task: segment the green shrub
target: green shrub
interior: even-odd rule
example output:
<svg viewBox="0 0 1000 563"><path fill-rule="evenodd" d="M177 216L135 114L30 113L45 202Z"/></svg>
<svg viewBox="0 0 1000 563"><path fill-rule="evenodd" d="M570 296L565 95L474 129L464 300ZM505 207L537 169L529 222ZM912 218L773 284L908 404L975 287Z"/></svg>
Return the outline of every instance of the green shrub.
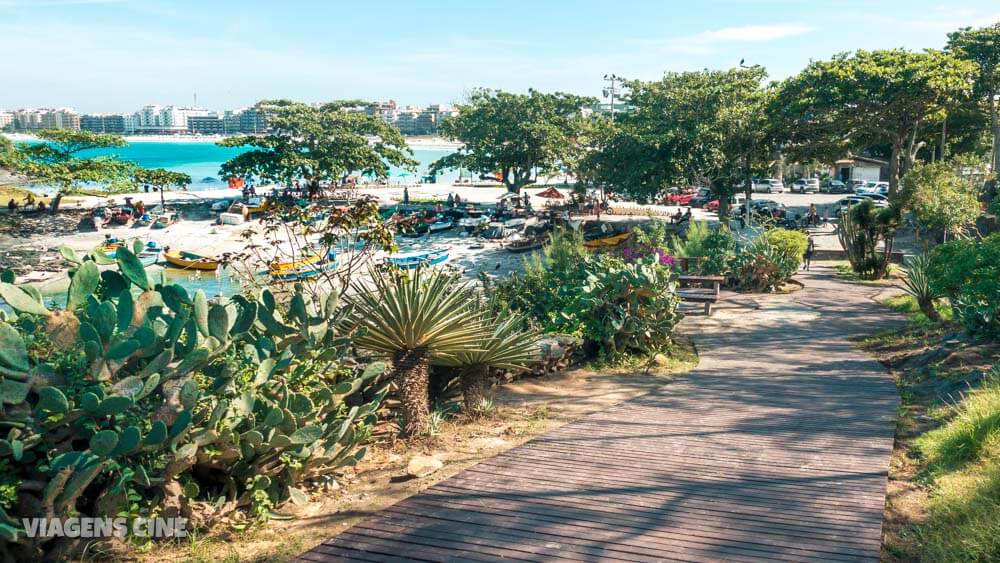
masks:
<svg viewBox="0 0 1000 563"><path fill-rule="evenodd" d="M889 258L891 253L893 240L900 218L899 208L893 205L885 209L879 209L870 201L864 201L839 213L838 238L854 271L861 279L868 280L882 279L887 275L890 263Z"/></svg>
<svg viewBox="0 0 1000 563"><path fill-rule="evenodd" d="M765 292L777 290L797 272L802 263L802 257L809 240L804 233L782 229L775 229L763 233L739 250L731 264L730 281L735 287L748 291Z"/></svg>
<svg viewBox="0 0 1000 563"><path fill-rule="evenodd" d="M933 291L950 298L955 318L969 333L1000 339L1000 233L995 233L981 240L972 239L949 242L935 247L931 253L928 268L929 286Z"/></svg>
<svg viewBox="0 0 1000 563"><path fill-rule="evenodd" d="M84 516L185 516L196 527L209 526L236 509L264 519L286 500L301 501L306 495L298 487L305 480L321 480L344 465L353 465L365 452L356 445L363 440L383 395L360 398L385 366L376 363L363 371L342 361L352 336L333 331L342 310L335 296L320 303L309 302L297 286L285 308L266 290L254 301L241 296L229 304L209 303L201 291L192 296L178 285L153 284L133 253L123 248L117 251L118 270L99 271L92 261L81 261L66 248L62 254L74 263L66 310L47 311L37 291L0 282L0 297L15 313L0 320L0 400L5 436L0 442L0 483L19 485L18 501L0 509L0 552L16 560L56 560L71 557L76 542L68 538L25 538L20 518Z"/></svg>
<svg viewBox="0 0 1000 563"><path fill-rule="evenodd" d="M730 258L734 255L736 248L736 241L729 229L723 225L714 229L706 222L694 221L690 226L684 238L674 236L671 242L671 248L676 257L700 258L695 268L696 273L703 275L724 275L728 273Z"/></svg>
<svg viewBox="0 0 1000 563"><path fill-rule="evenodd" d="M764 232L761 236L765 237L768 244L778 252L788 257L790 261L794 260L794 267L785 273L790 276L802 265L804 254L808 246L808 236L801 231L779 228Z"/></svg>
<svg viewBox="0 0 1000 563"><path fill-rule="evenodd" d="M588 258L586 265L589 274L571 305L564 314L567 328L579 328L585 342L597 347L602 358L615 361L627 354L649 355L670 346L673 329L682 317L677 310L679 300L673 275L669 268L661 265L655 256L628 263L618 258L605 255Z"/></svg>
<svg viewBox="0 0 1000 563"><path fill-rule="evenodd" d="M569 334L583 338L589 349L610 361L630 353L647 354L669 346L672 330L680 318L673 273L669 266L669 257L656 252L645 255L637 254L629 261L606 254L590 254L584 248L578 235L558 232L541 257L526 260L524 275L511 276L497 284L487 288L487 292L501 304L527 316L530 324L540 328L545 332Z"/></svg>

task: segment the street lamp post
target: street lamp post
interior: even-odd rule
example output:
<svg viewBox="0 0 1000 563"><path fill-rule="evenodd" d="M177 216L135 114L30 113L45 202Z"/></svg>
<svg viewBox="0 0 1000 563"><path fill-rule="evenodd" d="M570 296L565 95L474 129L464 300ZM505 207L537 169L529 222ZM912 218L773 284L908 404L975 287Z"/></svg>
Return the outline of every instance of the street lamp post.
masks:
<svg viewBox="0 0 1000 563"><path fill-rule="evenodd" d="M615 114L615 98L617 91L615 84L621 81L621 78L613 74L606 74L603 79L609 82L610 86L603 89L603 95L610 98L610 111L612 124L614 122Z"/></svg>
<svg viewBox="0 0 1000 563"><path fill-rule="evenodd" d="M745 162L746 168L745 172L746 176L747 188L746 196L744 206L744 210L745 224L750 228L752 219L751 214L751 198L753 191L752 175L750 168L750 159L748 155ZM745 59L741 58L739 64L739 68L744 69L749 69L753 67L745 65Z"/></svg>

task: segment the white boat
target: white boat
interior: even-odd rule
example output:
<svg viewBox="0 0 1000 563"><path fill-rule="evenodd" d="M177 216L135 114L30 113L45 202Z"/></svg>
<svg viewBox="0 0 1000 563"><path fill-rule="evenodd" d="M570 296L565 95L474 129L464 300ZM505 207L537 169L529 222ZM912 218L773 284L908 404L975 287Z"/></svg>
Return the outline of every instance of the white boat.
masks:
<svg viewBox="0 0 1000 563"><path fill-rule="evenodd" d="M386 260L388 264L404 269L414 269L421 266L441 264L449 259L450 246L439 249L397 254L389 256Z"/></svg>
<svg viewBox="0 0 1000 563"><path fill-rule="evenodd" d="M432 233L447 230L452 228L454 224L453 220L450 218L442 218L429 225L428 229Z"/></svg>
<svg viewBox="0 0 1000 563"><path fill-rule="evenodd" d="M467 216L459 219L458 224L459 226L468 232L472 232L481 227L489 223L491 217L478 210L471 210L467 212Z"/></svg>

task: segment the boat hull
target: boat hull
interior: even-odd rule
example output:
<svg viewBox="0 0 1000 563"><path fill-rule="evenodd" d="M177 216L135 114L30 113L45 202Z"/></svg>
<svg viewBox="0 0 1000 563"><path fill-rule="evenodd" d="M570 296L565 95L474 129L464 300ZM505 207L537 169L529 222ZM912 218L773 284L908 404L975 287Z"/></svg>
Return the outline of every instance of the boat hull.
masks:
<svg viewBox="0 0 1000 563"><path fill-rule="evenodd" d="M164 252L163 257L171 265L184 269L206 271L213 271L219 268L220 263L218 260L202 257L188 253L172 252Z"/></svg>
<svg viewBox="0 0 1000 563"><path fill-rule="evenodd" d="M442 250L433 251L397 256L391 256L386 259L387 264L403 269L414 269L423 266L431 266L443 263L448 260L450 252L450 247Z"/></svg>

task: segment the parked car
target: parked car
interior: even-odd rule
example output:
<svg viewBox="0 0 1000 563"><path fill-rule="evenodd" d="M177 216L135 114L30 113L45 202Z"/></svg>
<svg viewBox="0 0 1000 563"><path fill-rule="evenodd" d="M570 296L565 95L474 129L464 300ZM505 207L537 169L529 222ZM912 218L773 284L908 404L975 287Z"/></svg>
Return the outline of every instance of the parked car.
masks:
<svg viewBox="0 0 1000 563"><path fill-rule="evenodd" d="M889 189L889 182L876 182L874 188L875 193L878 193L882 195L888 195Z"/></svg>
<svg viewBox="0 0 1000 563"><path fill-rule="evenodd" d="M888 197L879 193L871 192L865 192L867 193L856 194L856 195L864 198L871 199L875 201L884 203L888 206Z"/></svg>
<svg viewBox="0 0 1000 563"><path fill-rule="evenodd" d="M791 192L806 193L819 193L820 189L820 183L818 179L814 178L800 178L793 183L791 187Z"/></svg>
<svg viewBox="0 0 1000 563"><path fill-rule="evenodd" d="M730 207L732 213L738 213L738 210L741 210L745 204L746 199L744 195L738 194L730 198ZM706 203L704 207L706 211L718 212L720 203L717 198Z"/></svg>
<svg viewBox="0 0 1000 563"><path fill-rule="evenodd" d="M871 195L879 195L877 194L857 194L855 195L851 195L837 202L838 206L843 209L851 207L865 201L872 201L876 208L885 208L889 206L887 199L883 198L869 197Z"/></svg>
<svg viewBox="0 0 1000 563"><path fill-rule="evenodd" d="M847 182L847 186L851 193L858 193L860 189L863 193L867 181L863 180L856 179L852 179Z"/></svg>
<svg viewBox="0 0 1000 563"><path fill-rule="evenodd" d="M829 180L821 186L820 191L827 193L847 193L848 189L845 183L839 180Z"/></svg>
<svg viewBox="0 0 1000 563"><path fill-rule="evenodd" d="M750 209L751 215L758 218L762 217L781 218L785 217L787 211L784 205L778 202L771 200L752 200L750 204ZM741 206L737 215L743 215L745 207Z"/></svg>
<svg viewBox="0 0 1000 563"><path fill-rule="evenodd" d="M701 187L690 201L689 204L693 207L703 207L714 198L710 189L706 187Z"/></svg>
<svg viewBox="0 0 1000 563"><path fill-rule="evenodd" d="M765 179L756 180L753 185L753 192L770 193L784 193L785 189L782 180L778 179L769 178Z"/></svg>

